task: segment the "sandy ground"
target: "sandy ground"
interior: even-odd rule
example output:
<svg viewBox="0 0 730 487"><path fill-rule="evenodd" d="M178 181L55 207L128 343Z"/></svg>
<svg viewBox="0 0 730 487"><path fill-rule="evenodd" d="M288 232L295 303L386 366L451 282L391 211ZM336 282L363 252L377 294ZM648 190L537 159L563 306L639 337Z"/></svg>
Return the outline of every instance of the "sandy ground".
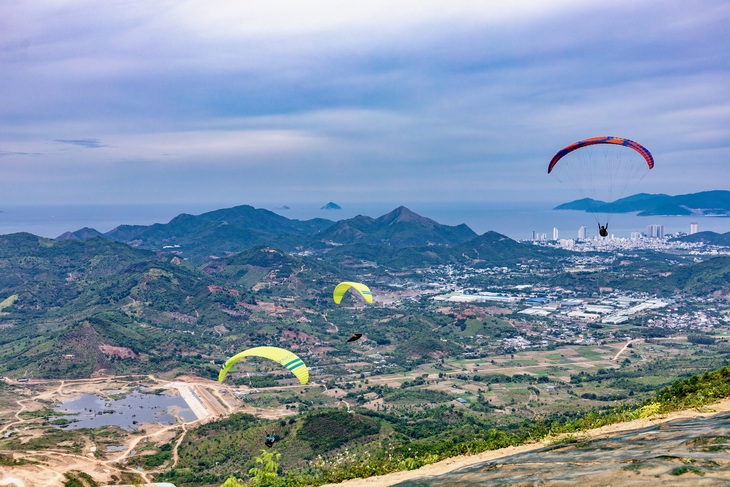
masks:
<svg viewBox="0 0 730 487"><path fill-rule="evenodd" d="M167 442L177 437L173 454L174 464L177 459L177 449L189 427L229 414L241 405L227 389L216 382L189 376L182 376L171 382L151 376L137 376L132 382L113 377L71 380L33 380L21 394L14 411L2 411L3 415L9 420L0 429L0 435L20 431L24 435L42 434L34 431L38 422L34 419L21 416L21 412L38 410L50 403L66 400L84 394L98 393L103 395L120 393L140 384L147 387L173 389L177 390L197 416L197 420L186 423L180 419L177 424L165 426L157 423L145 423L139 426L144 430L145 434L130 434L118 442L124 446L124 450L101 459L95 457L91 449L94 445L90 443L78 454L70 453L62 449L32 450L20 452L4 451L0 453L39 462L33 465L0 466L0 487L7 486L13 487L62 486L66 479L62 473L74 470L88 473L99 482L113 482L113 476L119 478L122 471L138 475L142 482L149 481L148 473L125 467L124 462L142 442Z"/></svg>
<svg viewBox="0 0 730 487"><path fill-rule="evenodd" d="M177 377L174 383L149 376L138 379L149 386L176 388L185 396L194 397L195 409L199 419L189 423L180 423L169 426L145 424L145 435L129 435L125 443L125 450L104 459L95 459L86 447L80 455L57 450L29 451L17 456L37 460L39 464L14 467L0 466L0 487L14 487L61 486L65 480L62 473L71 470L87 472L100 482L111 481L113 475L119 476L121 470L132 470L123 466L123 462L141 441L169 441L176 437L173 459L177 459L177 447L189 428L213 418L227 415L236 410L246 410L228 389L215 382L192 377ZM40 409L45 404L39 401L53 401L66 399L83 393L117 391L131 384L111 378L96 378L79 380L49 381L43 384L34 383L32 392L17 401L16 410L3 412L10 421L0 427L0 435L6 431L31 426L32 420L22 418L19 412ZM354 479L336 485L351 487L365 486L370 487L390 486L406 480L444 474L463 467L519 453L532 451L548 445L558 438L553 438L540 442L486 452L476 455L455 457L411 471L400 472L363 479ZM581 438L589 439L610 436L619 432L632 430L681 418L705 416L730 411L730 398L707 408L707 413L690 410L653 418L632 421L603 427L580 434ZM291 413L287 411L273 411L253 410L247 412L278 417ZM145 473L134 471L141 476L142 483L150 480Z"/></svg>
<svg viewBox="0 0 730 487"><path fill-rule="evenodd" d="M485 452L475 455L454 457L414 470L394 473L362 479L353 479L337 484L328 484L324 487L331 487L337 485L348 487L387 487L408 480L448 473L463 467L516 454L537 450L547 446L560 438L556 437L542 441L524 445ZM720 402L707 407L707 412L699 412L695 410L688 410L655 417L650 419L640 419L628 422L610 425L588 431L579 435L586 440L607 437L622 432L633 430L682 418L702 417L730 411L730 397Z"/></svg>

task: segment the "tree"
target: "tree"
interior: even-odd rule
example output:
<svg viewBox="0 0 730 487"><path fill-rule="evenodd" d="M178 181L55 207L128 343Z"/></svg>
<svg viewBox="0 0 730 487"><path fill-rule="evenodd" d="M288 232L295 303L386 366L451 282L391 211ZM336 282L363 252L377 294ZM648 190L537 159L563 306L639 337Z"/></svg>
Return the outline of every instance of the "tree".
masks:
<svg viewBox="0 0 730 487"><path fill-rule="evenodd" d="M259 486L264 487L270 484L270 481L278 477L279 464L278 464L281 454L276 452L269 452L265 450L261 450L261 456L255 457L255 461L257 464L261 464L261 467L256 466L249 469L249 473L252 477L249 485L254 486Z"/></svg>
<svg viewBox="0 0 730 487"><path fill-rule="evenodd" d="M223 487L243 487L246 485L242 483L239 480L234 477L230 477L220 486Z"/></svg>

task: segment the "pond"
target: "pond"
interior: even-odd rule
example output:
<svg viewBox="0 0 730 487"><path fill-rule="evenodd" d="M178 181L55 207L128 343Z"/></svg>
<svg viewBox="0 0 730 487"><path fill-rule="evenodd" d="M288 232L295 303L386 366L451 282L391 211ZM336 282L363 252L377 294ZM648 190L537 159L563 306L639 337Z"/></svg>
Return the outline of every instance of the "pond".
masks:
<svg viewBox="0 0 730 487"><path fill-rule="evenodd" d="M196 420L196 416L182 397L163 394L152 394L135 390L120 398L110 399L94 394L85 394L73 399L65 401L54 408L55 411L66 414L53 419L65 424L56 425L64 429L94 428L111 425L118 426L126 431L133 431L142 423L155 423L171 425L177 423L176 416L186 422Z"/></svg>

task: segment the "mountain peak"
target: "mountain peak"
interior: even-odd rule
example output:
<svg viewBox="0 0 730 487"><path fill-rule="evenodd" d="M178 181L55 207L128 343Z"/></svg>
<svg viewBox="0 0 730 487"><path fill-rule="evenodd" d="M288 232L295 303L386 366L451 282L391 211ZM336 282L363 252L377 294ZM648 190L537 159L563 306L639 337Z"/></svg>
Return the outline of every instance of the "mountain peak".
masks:
<svg viewBox="0 0 730 487"><path fill-rule="evenodd" d="M102 233L92 228L86 227L73 232L66 232L56 238L56 240L81 240L103 236Z"/></svg>
<svg viewBox="0 0 730 487"><path fill-rule="evenodd" d="M407 222L414 222L431 226L437 223L430 219L417 214L406 207L402 205L386 214L378 218L377 221L390 225L391 224Z"/></svg>
<svg viewBox="0 0 730 487"><path fill-rule="evenodd" d="M328 202L327 204L320 208L320 209L327 210L338 210L342 208L334 202Z"/></svg>

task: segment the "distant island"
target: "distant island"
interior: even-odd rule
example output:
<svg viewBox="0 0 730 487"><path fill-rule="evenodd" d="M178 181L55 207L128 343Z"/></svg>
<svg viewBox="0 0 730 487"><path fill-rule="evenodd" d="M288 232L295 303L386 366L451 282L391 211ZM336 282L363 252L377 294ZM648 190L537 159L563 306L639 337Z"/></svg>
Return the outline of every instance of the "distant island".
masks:
<svg viewBox="0 0 730 487"><path fill-rule="evenodd" d="M341 208L340 206L333 202L330 202L328 203L319 209L326 210L340 210Z"/></svg>
<svg viewBox="0 0 730 487"><path fill-rule="evenodd" d="M672 196L664 194L650 194L642 193L619 199L613 202L609 203L603 201L586 198L562 204L553 209L557 210L572 210L602 213L623 213L638 212L637 216L689 216L693 215L702 216L730 217L730 191L722 190L717 190L689 194Z"/></svg>

